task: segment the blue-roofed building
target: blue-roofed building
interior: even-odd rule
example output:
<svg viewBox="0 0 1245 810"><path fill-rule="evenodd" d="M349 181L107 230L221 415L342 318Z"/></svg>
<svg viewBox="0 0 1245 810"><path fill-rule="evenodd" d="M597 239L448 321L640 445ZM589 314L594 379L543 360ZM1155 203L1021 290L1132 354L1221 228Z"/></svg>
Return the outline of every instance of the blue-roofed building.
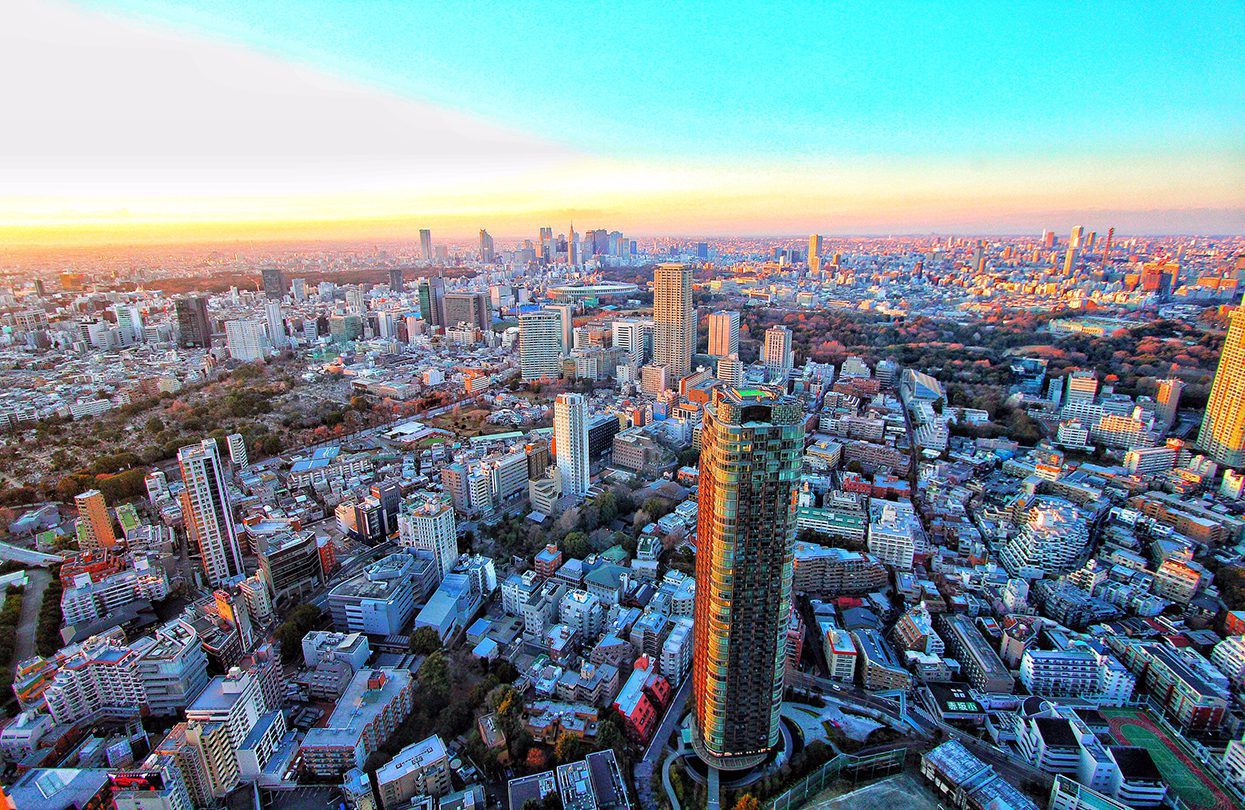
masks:
<svg viewBox="0 0 1245 810"><path fill-rule="evenodd" d="M448 573L415 618L414 628L427 627L434 628L443 642L462 629L478 610L484 597L482 591L477 588L468 574L456 571Z"/></svg>

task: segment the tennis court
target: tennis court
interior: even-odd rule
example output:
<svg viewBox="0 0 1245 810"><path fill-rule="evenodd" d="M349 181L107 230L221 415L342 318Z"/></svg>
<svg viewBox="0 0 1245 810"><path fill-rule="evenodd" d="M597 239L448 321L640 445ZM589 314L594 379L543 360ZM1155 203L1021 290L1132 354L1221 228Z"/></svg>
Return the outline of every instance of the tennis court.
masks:
<svg viewBox="0 0 1245 810"><path fill-rule="evenodd" d="M1113 737L1121 744L1145 748L1150 754L1171 791L1178 795L1189 807L1210 810L1231 810L1236 807L1232 800L1198 765L1189 752L1139 709L1103 708L1102 713L1107 719Z"/></svg>

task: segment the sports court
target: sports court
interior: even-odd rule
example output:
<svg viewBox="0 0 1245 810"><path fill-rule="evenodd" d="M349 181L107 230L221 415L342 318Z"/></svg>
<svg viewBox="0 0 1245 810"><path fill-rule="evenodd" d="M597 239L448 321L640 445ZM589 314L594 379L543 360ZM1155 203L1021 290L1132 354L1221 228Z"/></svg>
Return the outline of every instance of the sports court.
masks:
<svg viewBox="0 0 1245 810"><path fill-rule="evenodd" d="M1231 798L1198 765L1191 752L1150 719L1145 711L1129 708L1104 708L1100 711L1107 719L1113 737L1121 744L1145 748L1150 754L1171 791L1178 795L1189 807L1210 810L1231 810L1236 807Z"/></svg>

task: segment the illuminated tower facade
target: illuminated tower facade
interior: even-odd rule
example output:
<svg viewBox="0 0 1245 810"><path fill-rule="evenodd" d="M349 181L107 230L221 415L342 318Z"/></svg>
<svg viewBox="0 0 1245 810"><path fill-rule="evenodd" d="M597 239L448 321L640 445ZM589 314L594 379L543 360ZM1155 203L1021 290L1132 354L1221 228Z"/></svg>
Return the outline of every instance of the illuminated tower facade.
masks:
<svg viewBox="0 0 1245 810"><path fill-rule="evenodd" d="M75 503L78 513L77 531L79 546L83 551L111 551L117 542L112 523L104 497L98 490L92 489L75 496Z"/></svg>
<svg viewBox="0 0 1245 810"><path fill-rule="evenodd" d="M779 741L779 709L783 690L786 630L791 604L796 501L804 434L801 404L773 386L749 388L717 387L704 413L700 465L693 671L693 746L702 759L721 770L755 766Z"/></svg>
<svg viewBox="0 0 1245 810"><path fill-rule="evenodd" d="M1230 313L1228 331L1224 342L1197 443L1211 456L1222 465L1238 468L1245 467L1245 301L1241 307Z"/></svg>
<svg viewBox="0 0 1245 810"><path fill-rule="evenodd" d="M1180 399L1184 384L1180 379L1172 378L1159 381L1156 396L1156 420L1162 425L1164 430L1170 430L1176 421Z"/></svg>
<svg viewBox="0 0 1245 810"><path fill-rule="evenodd" d="M717 357L730 357L738 354L740 322L740 313L736 311L718 311L710 314L707 319L708 331L708 354Z"/></svg>
<svg viewBox="0 0 1245 810"><path fill-rule="evenodd" d="M807 262L811 272L816 273L820 271L821 263L821 256L823 248L823 242L821 234L811 234L809 240L808 260Z"/></svg>
<svg viewBox="0 0 1245 810"><path fill-rule="evenodd" d="M673 383L690 373L695 344L696 330L695 310L692 305L692 268L678 263L669 263L656 266L654 278L654 364L667 367L668 379Z"/></svg>

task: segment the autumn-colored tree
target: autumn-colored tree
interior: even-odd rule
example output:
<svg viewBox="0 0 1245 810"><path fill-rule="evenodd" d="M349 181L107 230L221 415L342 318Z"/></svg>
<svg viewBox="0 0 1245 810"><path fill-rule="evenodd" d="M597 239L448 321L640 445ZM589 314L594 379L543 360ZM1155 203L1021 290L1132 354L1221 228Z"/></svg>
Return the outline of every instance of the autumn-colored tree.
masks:
<svg viewBox="0 0 1245 810"><path fill-rule="evenodd" d="M759 800L751 794L746 793L739 797L734 804L734 810L761 810L761 805Z"/></svg>
<svg viewBox="0 0 1245 810"><path fill-rule="evenodd" d="M533 746L528 750L525 762L528 769L533 772L539 772L549 769L550 758L546 749L540 746Z"/></svg>

